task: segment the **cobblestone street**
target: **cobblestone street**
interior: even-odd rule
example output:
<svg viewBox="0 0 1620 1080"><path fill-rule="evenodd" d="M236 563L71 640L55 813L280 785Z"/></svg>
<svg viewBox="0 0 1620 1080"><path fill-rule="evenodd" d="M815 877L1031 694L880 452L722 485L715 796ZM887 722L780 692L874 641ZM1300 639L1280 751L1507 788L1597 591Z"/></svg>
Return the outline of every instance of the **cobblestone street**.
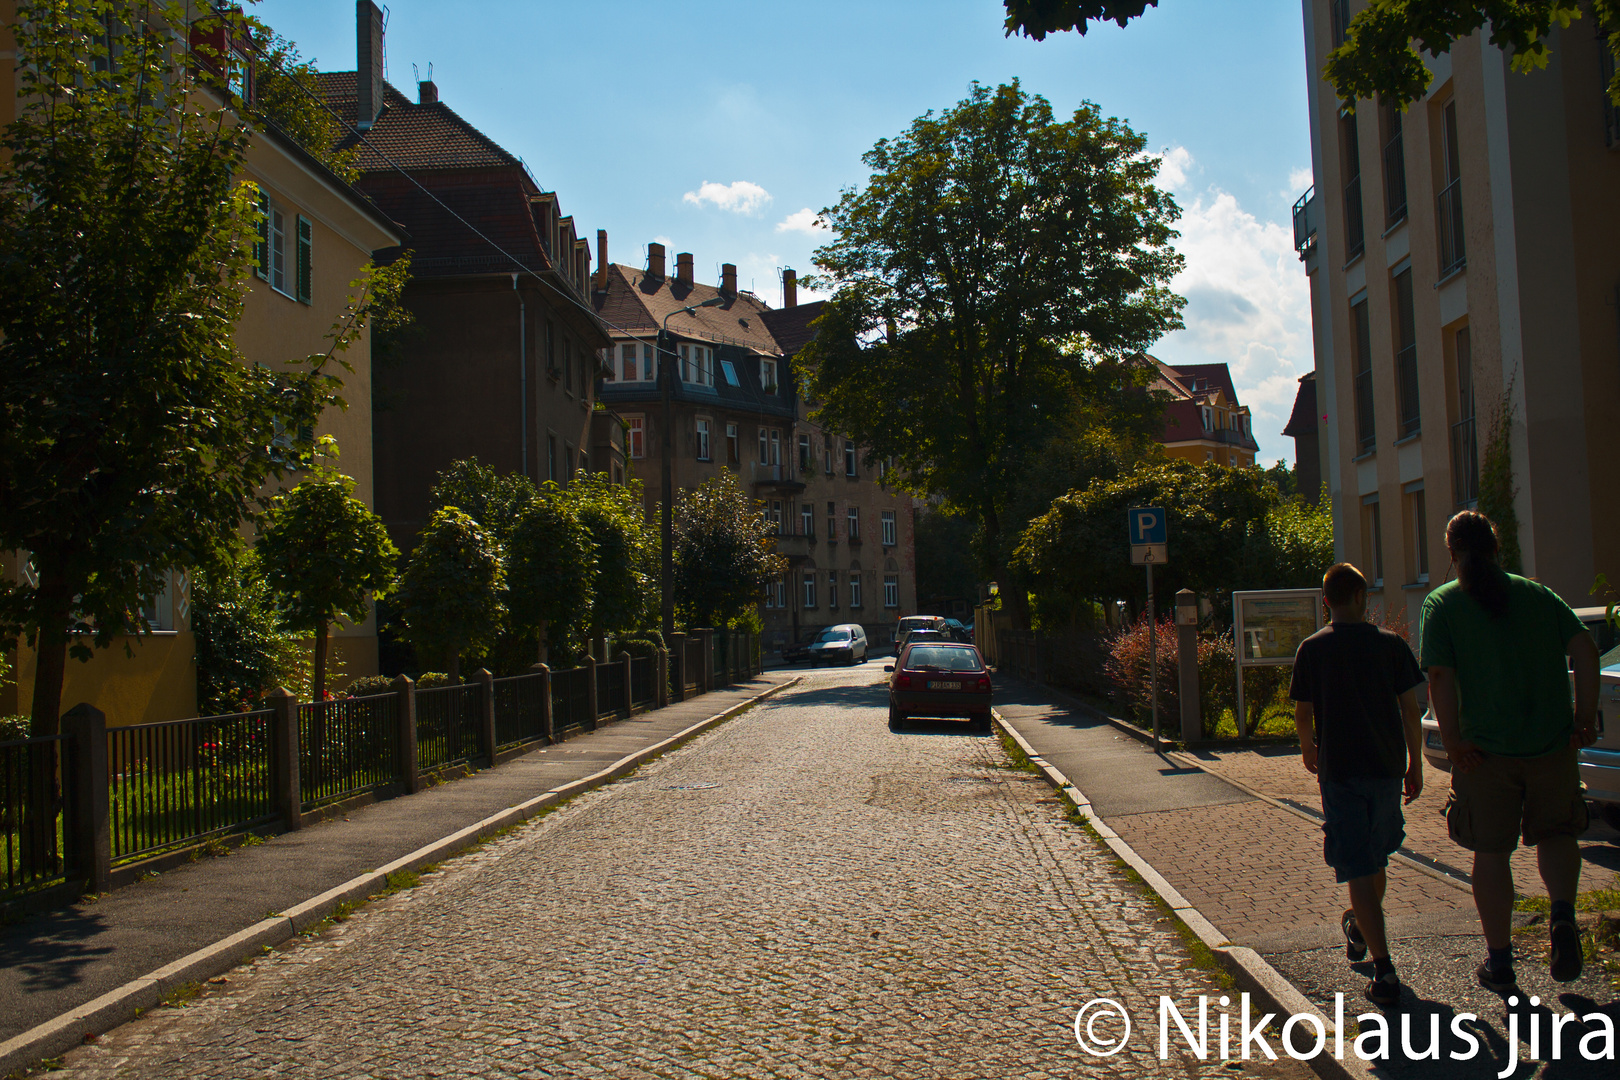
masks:
<svg viewBox="0 0 1620 1080"><path fill-rule="evenodd" d="M1193 968L1174 929L1072 825L1039 778L1006 769L998 742L950 723L888 731L879 660L850 671L812 674L797 688L740 716L635 774L487 845L326 931L234 971L182 1007L162 1008L67 1055L59 1076L79 1078L408 1077L420 1076L943 1077L1189 1076L1222 1073L1219 1062L1157 1057L1157 996L1219 993L1210 974ZM1099 995L1121 1000L1137 1025L1127 1049L1106 1061L1083 1056L1072 1033L1076 1009ZM1308 1076L1302 1063L1244 1063L1264 1075Z"/></svg>

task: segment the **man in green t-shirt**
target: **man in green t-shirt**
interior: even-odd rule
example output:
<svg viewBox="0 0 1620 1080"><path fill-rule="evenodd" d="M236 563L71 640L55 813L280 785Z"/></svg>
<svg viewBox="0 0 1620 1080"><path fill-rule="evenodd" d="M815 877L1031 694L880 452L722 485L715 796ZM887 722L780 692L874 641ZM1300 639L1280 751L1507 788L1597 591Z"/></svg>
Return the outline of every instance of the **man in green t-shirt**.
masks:
<svg viewBox="0 0 1620 1080"><path fill-rule="evenodd" d="M1579 977L1583 960L1573 906L1581 870L1578 837L1587 828L1587 813L1578 768L1578 749L1594 742L1599 674L1596 644L1567 604L1545 586L1499 569L1494 527L1484 515L1464 510L1448 523L1446 538L1458 577L1430 593L1421 609L1421 664L1428 669L1432 707L1452 766L1452 788L1446 811L1451 839L1473 852L1473 890L1489 957L1476 973L1483 987L1505 994L1515 990L1510 933L1514 887L1510 859L1520 840L1537 849L1538 865L1551 902L1551 975L1564 983ZM1572 704L1566 655L1574 672L1575 696Z"/></svg>

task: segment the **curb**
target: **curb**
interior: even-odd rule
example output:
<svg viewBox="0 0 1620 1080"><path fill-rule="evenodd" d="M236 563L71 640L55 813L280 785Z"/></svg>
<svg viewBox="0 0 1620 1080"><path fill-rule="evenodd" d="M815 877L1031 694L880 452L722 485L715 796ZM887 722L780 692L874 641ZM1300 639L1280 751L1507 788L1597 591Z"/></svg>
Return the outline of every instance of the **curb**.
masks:
<svg viewBox="0 0 1620 1080"><path fill-rule="evenodd" d="M798 684L804 676L796 676L619 760L593 774L552 789L466 827L365 874L358 875L279 914L266 918L209 946L197 950L18 1035L0 1044L0 1076L12 1076L80 1045L87 1036L103 1034L155 1006L173 989L224 973L319 922L342 902L363 900L385 888L391 874L441 861L488 835L527 820L558 803L615 780L679 744L714 727L747 708Z"/></svg>
<svg viewBox="0 0 1620 1080"><path fill-rule="evenodd" d="M1280 1018L1303 1012L1320 1016L1331 1036L1333 1020L1325 1015L1254 950L1234 944L1098 815L1087 797L1060 771L1045 760L997 710L992 710L996 723L1009 735L1053 787L1067 796L1115 854L1132 869L1201 940L1233 976L1239 989L1250 993L1263 1011L1276 1011ZM1306 1062L1323 1080L1374 1080L1375 1074L1368 1064L1351 1053L1342 1061L1325 1051Z"/></svg>

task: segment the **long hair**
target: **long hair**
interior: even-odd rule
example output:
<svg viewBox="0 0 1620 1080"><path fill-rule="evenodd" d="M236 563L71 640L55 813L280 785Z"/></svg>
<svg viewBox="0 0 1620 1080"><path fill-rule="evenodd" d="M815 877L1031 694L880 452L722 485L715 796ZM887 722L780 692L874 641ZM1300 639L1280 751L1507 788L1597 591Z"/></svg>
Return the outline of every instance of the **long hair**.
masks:
<svg viewBox="0 0 1620 1080"><path fill-rule="evenodd" d="M1459 584L1463 591L1482 605L1494 619L1506 615L1508 601L1507 576L1497 563L1499 544L1494 525L1488 517L1476 511L1461 511L1450 520L1446 529L1446 544L1456 564Z"/></svg>

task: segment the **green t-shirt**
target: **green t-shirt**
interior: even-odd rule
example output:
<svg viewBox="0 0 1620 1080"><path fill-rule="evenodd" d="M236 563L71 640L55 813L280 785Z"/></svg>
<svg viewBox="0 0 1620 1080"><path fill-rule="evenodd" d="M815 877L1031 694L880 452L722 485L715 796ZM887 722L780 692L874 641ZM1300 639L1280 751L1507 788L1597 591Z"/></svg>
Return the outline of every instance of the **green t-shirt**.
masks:
<svg viewBox="0 0 1620 1080"><path fill-rule="evenodd" d="M1511 573L1508 577L1508 607L1505 616L1495 619L1454 580L1443 585L1426 597L1421 614L1420 638L1422 667L1443 666L1456 671L1461 736L1487 753L1528 758L1549 753L1566 744L1573 730L1574 712L1566 658L1568 641L1585 629L1572 610L1558 595L1542 585Z"/></svg>

